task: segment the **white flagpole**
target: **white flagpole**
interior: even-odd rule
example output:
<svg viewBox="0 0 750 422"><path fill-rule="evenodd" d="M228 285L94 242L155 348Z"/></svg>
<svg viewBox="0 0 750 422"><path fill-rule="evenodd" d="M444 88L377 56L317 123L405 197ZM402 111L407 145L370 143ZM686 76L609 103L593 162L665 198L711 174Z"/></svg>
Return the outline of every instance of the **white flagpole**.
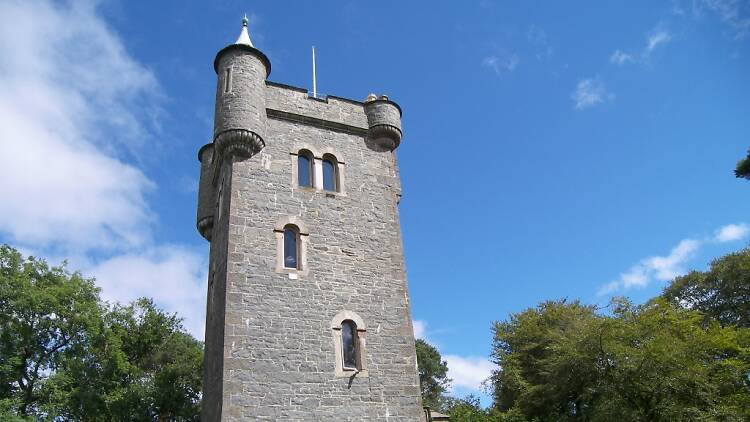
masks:
<svg viewBox="0 0 750 422"><path fill-rule="evenodd" d="M312 66L313 86L313 98L317 98L316 74L316 63L315 52L315 48L313 45L312 50Z"/></svg>

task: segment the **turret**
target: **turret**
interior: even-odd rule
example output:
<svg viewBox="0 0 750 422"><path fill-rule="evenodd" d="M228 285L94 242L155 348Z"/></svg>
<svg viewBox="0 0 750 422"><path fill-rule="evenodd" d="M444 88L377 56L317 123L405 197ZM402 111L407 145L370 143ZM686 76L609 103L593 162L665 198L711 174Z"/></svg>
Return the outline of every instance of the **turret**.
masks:
<svg viewBox="0 0 750 422"><path fill-rule="evenodd" d="M201 164L199 188L198 189L197 226L198 231L206 240L210 241L214 222L214 213L216 197L213 181L213 163L214 143L208 143L201 148L198 153L198 158Z"/></svg>
<svg viewBox="0 0 750 422"><path fill-rule="evenodd" d="M368 137L374 141L378 146L387 150L395 150L399 145L402 137L401 124L401 110L399 106L385 95L378 97L371 93L365 101L364 108L367 117L369 129L368 132Z"/></svg>
<svg viewBox="0 0 750 422"><path fill-rule="evenodd" d="M236 42L224 48L218 52L214 61L214 68L218 76L215 107L214 142L214 155L221 160L232 158L247 159L263 149L267 125L265 98L265 82L271 70L270 62L264 53L253 47L247 29L248 20L245 16L240 36Z"/></svg>
<svg viewBox="0 0 750 422"><path fill-rule="evenodd" d="M264 53L253 47L247 30L248 21L246 16L242 22L241 32L236 42L225 47L218 52L214 61L214 68L217 74L217 85L215 105L214 133L213 142L203 146L198 153L198 158L201 164L198 198L197 229L205 239L211 241L216 205L216 179L222 162L247 159L255 155L265 146L264 139L266 135L267 121L265 99L265 82L271 70L270 62Z"/></svg>

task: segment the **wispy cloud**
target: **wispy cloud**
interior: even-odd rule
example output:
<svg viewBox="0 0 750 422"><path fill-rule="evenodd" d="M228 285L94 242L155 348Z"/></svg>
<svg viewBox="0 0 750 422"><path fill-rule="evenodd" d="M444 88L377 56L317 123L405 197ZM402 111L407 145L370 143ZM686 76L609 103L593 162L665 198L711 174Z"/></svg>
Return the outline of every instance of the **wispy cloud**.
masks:
<svg viewBox="0 0 750 422"><path fill-rule="evenodd" d="M627 63L635 62L633 56L624 52L620 50L616 50L610 57L610 62L619 65L623 65Z"/></svg>
<svg viewBox="0 0 750 422"><path fill-rule="evenodd" d="M516 69L520 62L518 55L514 53L508 53L506 54L500 54L487 56L482 61L482 65L492 70L496 75L500 75L504 73L508 73L512 72Z"/></svg>
<svg viewBox="0 0 750 422"><path fill-rule="evenodd" d="M747 236L750 228L747 224L742 223L738 224L730 224L726 225L717 230L715 235L714 240L721 243L735 241L743 239Z"/></svg>
<svg viewBox="0 0 750 422"><path fill-rule="evenodd" d="M614 99L614 94L608 92L603 83L599 78L590 78L579 81L575 90L571 95L575 108L581 110L593 107L606 101L610 101Z"/></svg>
<svg viewBox="0 0 750 422"><path fill-rule="evenodd" d="M536 25L531 25L525 34L528 41L536 51L535 50L535 55L538 60L549 59L553 54L553 50L549 43L546 31L542 28Z"/></svg>
<svg viewBox="0 0 750 422"><path fill-rule="evenodd" d="M644 53L645 57L646 56L650 55L656 48L667 43L671 41L673 37L671 33L667 29L661 28L657 28L648 35L647 42Z"/></svg>
<svg viewBox="0 0 750 422"><path fill-rule="evenodd" d="M643 62L647 62L649 58L654 51L672 41L674 36L664 24L659 24L652 30L646 34L646 42L640 53L636 53L628 52L618 49L613 52L609 59L610 63L622 66L628 63Z"/></svg>
<svg viewBox="0 0 750 422"><path fill-rule="evenodd" d="M743 0L694 0L694 12L699 15L703 10L707 10L715 14L730 28L732 35L735 39L741 39L747 36L750 32L750 2Z"/></svg>
<svg viewBox="0 0 750 422"><path fill-rule="evenodd" d="M747 237L750 229L745 223L729 224L718 229L712 237L701 239L683 239L664 256L654 256L643 259L628 270L620 275L617 279L606 284L599 289L598 295L606 295L621 290L627 290L633 288L642 288L655 281L668 281L686 273L686 264L704 244L712 242L722 243L741 240Z"/></svg>

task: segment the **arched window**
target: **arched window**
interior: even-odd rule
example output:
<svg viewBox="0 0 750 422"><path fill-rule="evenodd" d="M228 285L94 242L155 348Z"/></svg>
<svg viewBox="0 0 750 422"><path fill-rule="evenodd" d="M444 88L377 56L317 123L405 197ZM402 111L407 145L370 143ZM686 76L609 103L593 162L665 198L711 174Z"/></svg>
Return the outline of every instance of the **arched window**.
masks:
<svg viewBox="0 0 750 422"><path fill-rule="evenodd" d="M313 166L313 156L311 152L306 150L303 150L298 153L298 185L301 187L313 187L313 173L314 175Z"/></svg>
<svg viewBox="0 0 750 422"><path fill-rule="evenodd" d="M322 164L323 176L323 186L324 190L333 192L338 191L338 169L336 158L329 154L325 154L323 158Z"/></svg>
<svg viewBox="0 0 750 422"><path fill-rule="evenodd" d="M299 231L294 225L288 225L284 227L283 240L283 266L286 268L290 268L299 269Z"/></svg>
<svg viewBox="0 0 750 422"><path fill-rule="evenodd" d="M358 357L357 359L358 351L358 341L356 324L351 320L344 320L341 326L342 346L343 368L351 370L358 370Z"/></svg>
<svg viewBox="0 0 750 422"><path fill-rule="evenodd" d="M368 377L366 342L366 331L365 321L358 315L352 311L348 310L344 310L335 315L331 322L330 326L333 338L335 357L335 377L350 377L354 376L363 377Z"/></svg>

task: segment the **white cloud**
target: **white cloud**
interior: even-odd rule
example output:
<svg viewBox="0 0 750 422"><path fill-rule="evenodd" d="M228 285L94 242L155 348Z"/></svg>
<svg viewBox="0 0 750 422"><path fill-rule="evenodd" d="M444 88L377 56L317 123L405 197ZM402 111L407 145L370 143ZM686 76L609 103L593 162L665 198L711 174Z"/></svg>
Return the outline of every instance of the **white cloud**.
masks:
<svg viewBox="0 0 750 422"><path fill-rule="evenodd" d="M4 150L0 157L0 198L0 238L38 256L70 258L71 267L96 278L104 299L126 303L142 296L154 298L159 307L185 318L185 327L198 338L203 338L205 305L206 269L205 254L176 245L157 245L152 240L152 223L155 217L145 197L156 186L135 163L145 145L154 141L153 133L158 122L152 117L159 112L160 87L153 73L128 54L120 40L97 13L95 1L56 2L39 0L8 0L0 3L0 135Z"/></svg>
<svg viewBox="0 0 750 422"><path fill-rule="evenodd" d="M413 327L414 335L416 339L421 339L427 341L426 338L426 328L427 324L425 321L419 320L413 320Z"/></svg>
<svg viewBox="0 0 750 422"><path fill-rule="evenodd" d="M185 328L198 339L203 339L205 318L207 266L205 254L177 246L161 246L143 251L124 254L116 256L99 263L84 272L97 278L97 286L102 287L102 297L106 300L127 303L143 296L153 298L159 307L170 313L176 313L183 318Z"/></svg>
<svg viewBox="0 0 750 422"><path fill-rule="evenodd" d="M447 362L448 368L448 378L452 380L449 390L452 394L467 393L482 394L482 382L486 380L497 367L497 366L484 357L478 356L463 356L452 354L441 356ZM423 340L434 347L438 347L433 341L428 338L428 323L423 320L412 320L415 338Z"/></svg>
<svg viewBox="0 0 750 422"><path fill-rule="evenodd" d="M616 50L610 58L610 62L619 65L623 65L630 62L632 63L634 60L631 55L620 50Z"/></svg>
<svg viewBox="0 0 750 422"><path fill-rule="evenodd" d="M657 28L649 34L644 54L647 56L652 52L659 46L667 43L672 40L672 34L665 29L661 28Z"/></svg>
<svg viewBox="0 0 750 422"><path fill-rule="evenodd" d="M477 356L468 356L464 357L456 355L446 355L444 357L448 366L448 376L452 381L451 389L460 388L471 390L475 392L481 392L482 388L482 383L491 376L492 372L497 369L497 366L486 358Z"/></svg>
<svg viewBox="0 0 750 422"><path fill-rule="evenodd" d="M607 91L603 83L597 78L591 78L579 81L575 91L570 95L575 104L575 108L581 110L595 106L604 102L605 101L611 101L615 96Z"/></svg>
<svg viewBox="0 0 750 422"><path fill-rule="evenodd" d="M724 225L716 230L713 236L701 239L684 239L671 249L670 254L663 256L654 256L643 259L628 270L620 275L617 279L606 284L599 289L598 295L605 295L620 290L627 290L633 288L642 288L654 281L668 281L687 272L685 265L704 244L713 242L721 243L740 240L746 238L750 232L750 226L744 223Z"/></svg>
<svg viewBox="0 0 750 422"><path fill-rule="evenodd" d="M12 0L0 3L0 90L0 137L3 141L3 152L0 156L0 197L4 198L0 212L0 231L14 243L40 248L58 247L67 250L142 246L149 238L148 227L153 217L144 195L155 186L141 170L121 159L121 155L132 154L149 136L148 110L155 110L159 88L154 76L126 53L120 41L95 13L94 5L88 2L54 3L39 0L23 1ZM44 22L41 27L29 22Z"/></svg>
<svg viewBox="0 0 750 422"><path fill-rule="evenodd" d="M663 281L667 281L685 273L684 264L691 258L701 245L700 241L693 239L684 239L677 244L667 256L656 256L645 258L631 268L626 272L621 274L618 279L604 285L598 292L599 295L605 295L618 290L627 290L633 288L641 288L646 286L655 280Z"/></svg>
<svg viewBox="0 0 750 422"><path fill-rule="evenodd" d="M721 243L740 240L746 238L750 229L750 228L747 224L742 223L738 224L729 224L724 226L717 230L715 235L714 240Z"/></svg>
<svg viewBox="0 0 750 422"><path fill-rule="evenodd" d="M511 53L512 54L493 55L486 57L482 60L482 65L483 65L491 69L495 74L500 75L505 72L513 72L519 64L520 60L517 54Z"/></svg>
<svg viewBox="0 0 750 422"><path fill-rule="evenodd" d="M701 245L699 241L692 239L684 239L676 246L671 250L669 255L665 256L657 256L646 259L645 264L647 269L653 271L655 278L660 281L668 281L679 275L683 274L685 270L682 265L687 262Z"/></svg>

